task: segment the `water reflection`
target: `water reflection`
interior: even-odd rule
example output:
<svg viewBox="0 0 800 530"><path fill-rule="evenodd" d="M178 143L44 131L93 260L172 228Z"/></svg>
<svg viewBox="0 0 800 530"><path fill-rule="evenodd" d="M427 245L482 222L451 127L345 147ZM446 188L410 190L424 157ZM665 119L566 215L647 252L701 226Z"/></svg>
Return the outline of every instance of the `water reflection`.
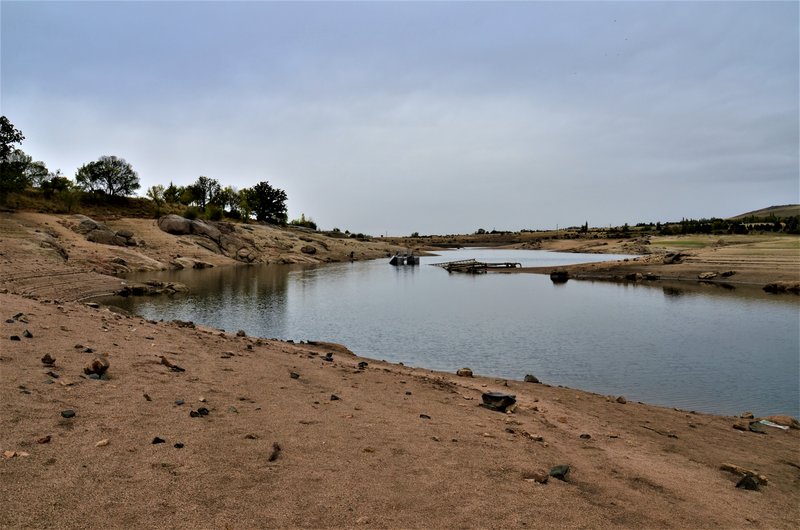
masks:
<svg viewBox="0 0 800 530"><path fill-rule="evenodd" d="M231 331L242 329L252 336L340 341L361 355L448 371L467 366L479 373L519 379L531 372L544 381L676 407L730 414L742 412L799 414L798 358L800 335L796 299L742 289L735 290L692 284L570 282L555 285L544 275L513 274L461 275L425 264L467 258L489 261L519 261L534 266L549 263L561 264L605 257L530 252L463 250L425 258L419 267L390 267L385 261L344 263L319 267L257 266L170 272L146 277L182 282L192 290L186 297L119 299L113 303L150 318L191 320Z"/></svg>

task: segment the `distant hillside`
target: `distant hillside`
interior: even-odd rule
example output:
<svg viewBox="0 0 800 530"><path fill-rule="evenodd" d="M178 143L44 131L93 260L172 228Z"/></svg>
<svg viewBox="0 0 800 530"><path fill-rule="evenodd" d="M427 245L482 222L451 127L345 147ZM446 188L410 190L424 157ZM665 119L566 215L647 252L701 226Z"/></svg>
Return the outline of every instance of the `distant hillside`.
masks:
<svg viewBox="0 0 800 530"><path fill-rule="evenodd" d="M737 215L729 218L731 220L739 220L752 217L763 218L769 217L770 215L774 215L777 217L786 217L800 215L800 204L791 204L787 205L773 206Z"/></svg>

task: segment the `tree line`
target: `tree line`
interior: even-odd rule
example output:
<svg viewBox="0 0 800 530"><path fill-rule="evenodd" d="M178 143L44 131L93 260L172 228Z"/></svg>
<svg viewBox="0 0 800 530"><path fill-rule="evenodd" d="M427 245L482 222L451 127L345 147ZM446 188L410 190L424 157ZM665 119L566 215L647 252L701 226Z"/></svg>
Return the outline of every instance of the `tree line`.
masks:
<svg viewBox="0 0 800 530"><path fill-rule="evenodd" d="M0 119L0 203L5 203L10 193L22 193L31 188L38 189L45 198L59 197L74 201L81 194L94 201L114 203L133 195L140 187L139 177L132 165L123 158L115 156L103 156L80 167L76 172L74 182L62 174L60 170L53 172L48 170L44 162L34 160L17 146L23 142L26 137L3 115ZM223 186L218 180L201 175L194 183L186 186L177 186L170 182L169 186L155 185L147 189L146 196L154 203L156 215L160 214L163 205L184 207L184 216L195 218L201 215L211 220L219 220L224 217L246 220L254 218L258 221L282 225L287 223L286 192L263 181L249 188L237 189L232 186ZM304 215L291 223L316 229L316 223Z"/></svg>

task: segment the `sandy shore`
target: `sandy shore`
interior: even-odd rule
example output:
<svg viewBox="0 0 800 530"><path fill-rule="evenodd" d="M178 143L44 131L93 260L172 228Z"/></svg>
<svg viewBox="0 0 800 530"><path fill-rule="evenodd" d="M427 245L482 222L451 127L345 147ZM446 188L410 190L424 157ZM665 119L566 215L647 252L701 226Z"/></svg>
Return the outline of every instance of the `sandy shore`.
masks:
<svg viewBox="0 0 800 530"><path fill-rule="evenodd" d="M467 378L358 358L333 345L295 344L237 336L230 332L146 321L75 302L53 302L0 293L3 316L0 360L2 413L0 424L1 527L177 527L181 528L320 527L506 527L794 528L800 515L800 431L767 428L767 435L733 429L737 419L648 406L565 388L479 377ZM486 390L515 393L519 406L509 415L477 406ZM756 492L735 488L740 476L719 469L726 462L766 475L769 483ZM109 360L108 380L85 379L82 369L98 355ZM551 478L543 485L534 478L560 464L571 466L566 482ZM186 371L176 372L161 363L161 355ZM41 363L46 352L56 359L54 368ZM200 406L210 410L207 416L190 417ZM61 417L66 409L76 412L73 418Z"/></svg>
<svg viewBox="0 0 800 530"><path fill-rule="evenodd" d="M121 250L83 241L65 226L42 225L50 218L4 218L0 240L0 400L5 406L0 418L0 528L170 527L181 528L331 527L398 528L795 528L800 512L800 430L763 427L765 434L748 431L749 420L674 410L559 387L482 377L469 378L356 357L339 345L279 342L178 323L153 322L75 301L120 281L97 271ZM486 390L516 394L517 408L509 414L478 407ZM741 474L720 469L727 463L766 477L758 492L735 488ZM164 254L127 255L126 262L170 257L175 247L154 232L146 244ZM83 369L98 357L110 363L104 380L87 379ZM557 465L570 466L565 480L540 481ZM69 252L69 260L57 256L49 237ZM45 353L56 359L53 367L41 362ZM41 236L50 227L58 236Z"/></svg>

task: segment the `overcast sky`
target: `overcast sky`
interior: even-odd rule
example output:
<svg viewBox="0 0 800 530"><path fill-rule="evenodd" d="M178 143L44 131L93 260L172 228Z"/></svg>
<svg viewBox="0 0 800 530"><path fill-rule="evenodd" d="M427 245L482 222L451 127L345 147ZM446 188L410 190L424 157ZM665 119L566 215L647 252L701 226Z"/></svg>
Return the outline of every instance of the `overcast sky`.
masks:
<svg viewBox="0 0 800 530"><path fill-rule="evenodd" d="M771 205L800 202L798 110L798 2L622 2L406 3L14 2L1 1L1 111L27 136L22 149L71 177L80 165L109 154L126 158L139 173L143 190L154 184L189 184L202 174L240 188L265 180L287 191L290 219L304 212L324 228L393 235L472 232L479 228L517 230L588 224L595 226L709 216L725 217Z"/></svg>

